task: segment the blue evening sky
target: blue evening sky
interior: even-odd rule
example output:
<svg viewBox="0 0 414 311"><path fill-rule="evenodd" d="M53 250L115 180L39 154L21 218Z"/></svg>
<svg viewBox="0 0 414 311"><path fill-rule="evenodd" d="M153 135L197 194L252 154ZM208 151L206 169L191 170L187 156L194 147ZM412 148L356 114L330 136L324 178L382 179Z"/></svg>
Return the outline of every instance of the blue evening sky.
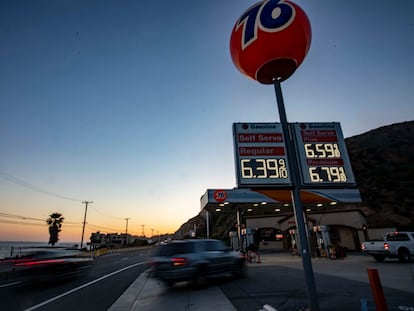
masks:
<svg viewBox="0 0 414 311"><path fill-rule="evenodd" d="M93 201L88 212L86 238L94 231L125 231L125 218L130 218L128 233L141 234L144 225L146 235L176 231L180 225L200 212L200 196L209 188L232 188L236 186L231 126L233 122L279 122L273 87L260 84L242 75L233 65L229 51L229 40L232 28L237 19L254 1L226 0L171 0L148 1L126 0L0 0L0 240L47 240L48 233L42 220L55 211L66 216L61 239L74 242L80 239L85 206L83 200ZM354 0L295 0L308 15L312 26L312 44L305 61L292 77L281 84L289 122L340 122L346 138L389 124L412 120L414 116L414 1ZM18 215L33 218L29 223Z"/></svg>

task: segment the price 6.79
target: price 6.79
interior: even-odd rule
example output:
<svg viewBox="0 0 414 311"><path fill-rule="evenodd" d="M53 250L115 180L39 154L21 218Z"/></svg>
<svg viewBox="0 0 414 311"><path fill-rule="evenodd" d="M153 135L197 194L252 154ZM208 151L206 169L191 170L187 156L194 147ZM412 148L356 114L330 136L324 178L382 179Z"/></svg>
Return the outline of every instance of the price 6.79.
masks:
<svg viewBox="0 0 414 311"><path fill-rule="evenodd" d="M309 174L311 182L319 183L328 182L338 183L345 182L347 181L347 177L345 172L344 167L329 166L323 166L321 167L309 167Z"/></svg>

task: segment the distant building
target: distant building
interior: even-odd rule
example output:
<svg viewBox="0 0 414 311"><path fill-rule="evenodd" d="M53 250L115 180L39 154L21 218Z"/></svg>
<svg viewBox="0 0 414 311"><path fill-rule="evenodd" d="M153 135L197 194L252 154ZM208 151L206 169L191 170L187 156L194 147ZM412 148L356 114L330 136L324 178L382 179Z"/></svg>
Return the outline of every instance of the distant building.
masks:
<svg viewBox="0 0 414 311"><path fill-rule="evenodd" d="M98 232L92 233L90 239L90 244L91 248L100 248L104 247L113 248L117 248L129 246L139 246L149 244L148 240L144 237L132 236L130 234L120 233L122 234L114 233L106 233L106 234Z"/></svg>
<svg viewBox="0 0 414 311"><path fill-rule="evenodd" d="M106 234L100 233L99 231L95 233L92 233L90 238L91 242L90 244L92 248L108 247L113 248L123 247L127 246L129 241L131 241L131 235L127 234L110 233Z"/></svg>

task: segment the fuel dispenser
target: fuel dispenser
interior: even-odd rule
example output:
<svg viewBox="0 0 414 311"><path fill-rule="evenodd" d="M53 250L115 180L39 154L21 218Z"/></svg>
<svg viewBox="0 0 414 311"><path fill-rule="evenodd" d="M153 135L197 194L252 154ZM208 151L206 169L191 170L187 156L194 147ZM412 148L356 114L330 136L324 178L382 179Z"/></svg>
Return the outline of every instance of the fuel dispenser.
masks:
<svg viewBox="0 0 414 311"><path fill-rule="evenodd" d="M317 243L318 251L320 257L330 257L330 251L327 246L332 244L331 243L329 232L329 226L323 225L319 225L321 226L314 226L313 229L316 235L316 239Z"/></svg>
<svg viewBox="0 0 414 311"><path fill-rule="evenodd" d="M236 251L246 252L250 244L252 244L254 240L252 230L249 228L245 228L243 225L240 231L240 236L239 236L237 231L230 231L229 233L230 243L232 250L238 250Z"/></svg>

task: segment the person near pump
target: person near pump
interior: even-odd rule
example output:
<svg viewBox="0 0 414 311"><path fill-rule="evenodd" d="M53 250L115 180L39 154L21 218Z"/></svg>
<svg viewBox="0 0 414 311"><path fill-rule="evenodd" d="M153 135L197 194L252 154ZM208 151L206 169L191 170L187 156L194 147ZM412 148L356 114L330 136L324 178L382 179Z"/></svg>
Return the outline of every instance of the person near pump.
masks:
<svg viewBox="0 0 414 311"><path fill-rule="evenodd" d="M248 250L248 261L251 262L252 262L253 259L255 259L256 263L261 263L260 253L259 248L260 248L261 234L260 230L256 229L253 236L253 243L250 244Z"/></svg>

